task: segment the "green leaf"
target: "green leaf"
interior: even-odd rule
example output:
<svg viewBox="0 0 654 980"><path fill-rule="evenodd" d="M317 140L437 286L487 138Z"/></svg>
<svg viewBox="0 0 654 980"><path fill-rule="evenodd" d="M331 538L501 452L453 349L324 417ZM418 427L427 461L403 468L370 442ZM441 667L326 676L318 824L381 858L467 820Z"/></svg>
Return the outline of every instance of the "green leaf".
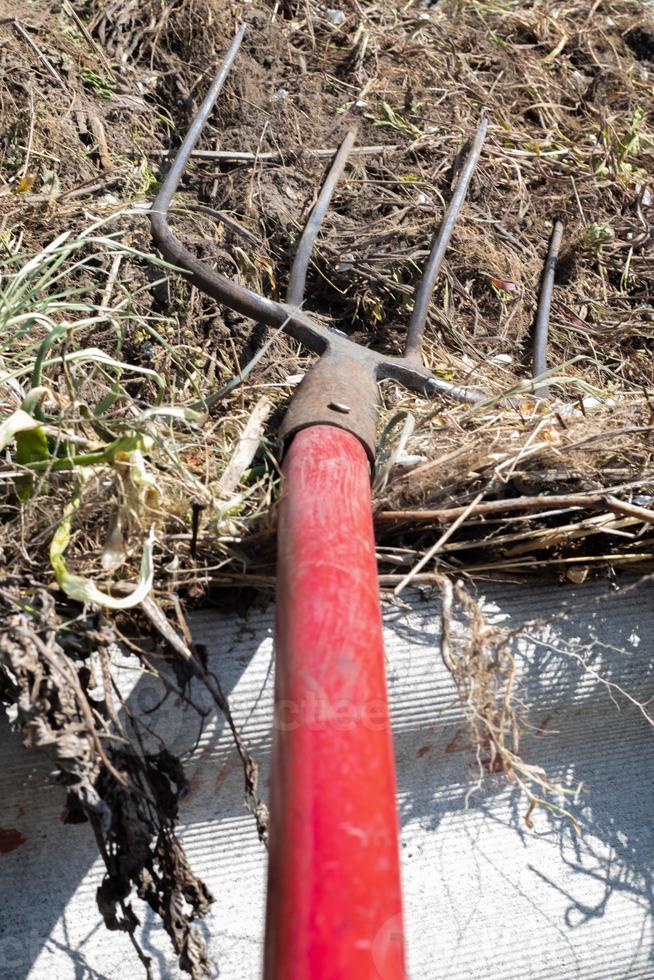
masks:
<svg viewBox="0 0 654 980"><path fill-rule="evenodd" d="M153 552L155 540L154 527L151 527L143 549L139 578L132 592L128 595L121 598L116 598L100 590L93 580L68 572L64 554L70 542L73 517L80 505L81 490L80 486L64 512L64 516L52 539L50 547L50 559L59 587L71 598L82 603L88 603L116 610L132 608L140 603L152 589L154 576Z"/></svg>
<svg viewBox="0 0 654 980"><path fill-rule="evenodd" d="M21 407L0 424L0 451L4 450L12 441L16 441L16 462L22 465L27 465L36 461L42 462L48 458L49 452L46 434L36 419ZM33 476L21 476L16 479L15 485L20 501L26 501L31 497L33 490Z"/></svg>
<svg viewBox="0 0 654 980"><path fill-rule="evenodd" d="M47 460L49 453L49 449L46 435L42 427L20 431L16 436L16 460L19 464L24 465L37 461Z"/></svg>
<svg viewBox="0 0 654 980"><path fill-rule="evenodd" d="M44 461L49 458L49 449L46 434L40 426L36 428L23 430L16 435L16 462L22 465ZM34 490L34 476L26 475L16 478L16 487L20 501L25 502L31 498Z"/></svg>
<svg viewBox="0 0 654 980"><path fill-rule="evenodd" d="M22 409L18 409L11 415L6 418L0 425L0 451L4 450L16 437L18 433L25 432L39 428L39 422Z"/></svg>

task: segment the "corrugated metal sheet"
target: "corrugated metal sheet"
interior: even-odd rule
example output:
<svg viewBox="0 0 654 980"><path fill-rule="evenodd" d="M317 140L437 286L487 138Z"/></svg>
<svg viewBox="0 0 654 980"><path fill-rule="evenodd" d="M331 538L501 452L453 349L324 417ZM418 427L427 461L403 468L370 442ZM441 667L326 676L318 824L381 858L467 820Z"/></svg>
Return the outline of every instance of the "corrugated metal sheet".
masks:
<svg viewBox="0 0 654 980"><path fill-rule="evenodd" d="M411 980L549 978L596 980L654 978L654 831L654 732L640 711L618 696L616 705L595 674L584 670L575 654L587 656L593 670L641 698L654 696L654 615L649 582L618 596L603 582L576 589L537 585L485 587L487 615L513 624L537 616L547 621L566 603L571 616L538 629L548 648L524 642L520 650L521 692L537 732L524 743L525 755L566 785L585 784L576 808L584 833L580 839L546 811L537 812L533 831L524 825L525 801L495 778L468 799L472 780L460 706L438 653L439 605L436 598L413 597L411 612L386 610L386 634L389 682L397 750L408 955ZM31 757L4 723L0 729L3 765L0 774L0 828L15 830L23 842L0 857L0 978L120 978L140 976L141 966L126 936L105 932L93 900L102 872L89 828L62 826L63 790L49 785L47 767ZM187 751L193 790L183 806L183 836L193 867L206 879L217 899L209 918L202 924L221 980L254 980L260 971L266 860L249 815L243 810L240 769L221 719L213 717L197 741L197 725L171 704L155 724L178 751ZM211 663L230 695L233 711L251 749L266 767L270 744L272 681L272 608L251 613L247 621L208 612L194 616L194 635L209 646ZM177 978L176 962L151 914L142 909L141 943L152 956L157 977ZM150 708L159 694L152 680L136 675L126 659L121 679L135 707Z"/></svg>

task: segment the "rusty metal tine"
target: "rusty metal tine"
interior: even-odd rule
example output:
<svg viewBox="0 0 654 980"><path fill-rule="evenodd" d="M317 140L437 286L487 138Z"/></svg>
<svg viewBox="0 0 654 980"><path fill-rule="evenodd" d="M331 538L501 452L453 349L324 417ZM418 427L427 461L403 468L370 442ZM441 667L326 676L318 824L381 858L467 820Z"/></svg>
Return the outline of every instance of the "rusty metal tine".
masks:
<svg viewBox="0 0 654 980"><path fill-rule="evenodd" d="M246 29L246 25L242 24L234 37L222 63L219 68L209 89L176 155L152 208L165 214L168 210L182 175L187 165L192 152L196 145L206 122L222 89L240 48Z"/></svg>
<svg viewBox="0 0 654 980"><path fill-rule="evenodd" d="M482 118L459 178L456 188L448 206L431 251L423 277L416 291L413 311L408 329L404 356L411 360L420 360L424 332L429 308L436 280L456 222L484 144L487 127L487 118Z"/></svg>
<svg viewBox="0 0 654 980"><path fill-rule="evenodd" d="M167 260L187 271L193 283L209 295L243 315L269 326L277 327L289 321L288 312L284 306L269 300L234 282L211 268L191 252L175 235L168 224L168 211L181 177L239 50L247 25L241 25L233 40L205 98L180 147L151 209L150 216L153 238ZM319 328L300 321L299 316L287 324L290 333L317 353L321 353L327 343Z"/></svg>
<svg viewBox="0 0 654 980"><path fill-rule="evenodd" d="M547 353L550 313L554 281L563 231L563 223L557 219L553 224L545 266L542 277L537 312L534 335L533 366L533 376L537 377L543 374L547 369ZM547 385L542 385L535 390L535 394L540 397L546 397L550 391Z"/></svg>
<svg viewBox="0 0 654 980"><path fill-rule="evenodd" d="M356 138L357 130L354 126L347 133L339 147L317 199L312 209L302 234L293 263L286 295L286 301L289 306L299 307L303 300L309 263L316 239L338 182L342 175Z"/></svg>

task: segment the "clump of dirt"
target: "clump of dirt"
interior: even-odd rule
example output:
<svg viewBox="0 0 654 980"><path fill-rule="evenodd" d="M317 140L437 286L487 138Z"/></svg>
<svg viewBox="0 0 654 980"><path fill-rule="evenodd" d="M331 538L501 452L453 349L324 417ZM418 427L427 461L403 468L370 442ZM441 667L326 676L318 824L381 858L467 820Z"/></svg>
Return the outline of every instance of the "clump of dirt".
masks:
<svg viewBox="0 0 654 980"><path fill-rule="evenodd" d="M26 746L45 752L59 771L59 779L67 788L66 822L90 821L107 871L96 897L107 928L128 932L147 970L149 962L133 935L139 922L128 899L133 888L161 918L180 959L180 966L197 979L206 975L209 966L204 942L191 920L206 913L213 898L202 882L193 875L176 834L179 799L188 788L181 765L163 746L153 753L144 749L141 731L130 738L116 711L120 707L111 683L109 647L117 641L113 630L99 618L78 622L76 645L68 645L51 595L37 590L29 612L25 610L19 589L1 590L0 691L3 700L17 705L16 726ZM92 650L100 660L103 677L95 679L91 663ZM192 911L183 912L185 901Z"/></svg>

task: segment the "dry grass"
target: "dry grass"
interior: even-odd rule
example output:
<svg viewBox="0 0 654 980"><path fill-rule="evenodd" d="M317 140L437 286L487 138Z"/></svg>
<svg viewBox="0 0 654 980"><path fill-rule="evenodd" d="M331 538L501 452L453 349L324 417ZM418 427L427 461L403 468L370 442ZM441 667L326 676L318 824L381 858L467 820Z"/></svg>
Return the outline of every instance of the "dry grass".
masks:
<svg viewBox="0 0 654 980"><path fill-rule="evenodd" d="M179 218L189 242L212 255L221 268L273 296L283 287L295 239L325 166L306 147L334 144L345 127L357 120L362 145L389 141L385 154L354 158L329 214L309 282L308 305L365 343L400 351L417 276L456 170L452 164L484 107L491 120L490 135L431 310L426 360L441 375L488 391L489 403L480 411L440 403L433 408L388 384L380 425L391 425L379 462L378 508L435 510L467 504L481 492L484 500L605 490L646 504L652 492L650 423L652 312L649 277L651 192L650 60L638 60L628 42L636 18L633 3L597 4L591 19L585 5L448 3L434 8L345 5L346 21L338 26L310 5L274 4L253 16L250 36L204 146L282 155L247 166L197 161L180 201L201 198L250 233L196 214ZM71 167L50 169L41 158L52 126L32 86L31 112L18 112L15 85L7 83L15 129L5 157L6 190L0 198L10 256L5 283L39 241L66 225L87 236L89 218L104 215L115 242L57 274L55 288L83 289L87 323L66 331L66 345L95 345L127 365L156 372L164 388L137 374L100 422L114 439L156 402L175 407L175 416L145 426L155 445L144 461L165 475L157 514L160 586L232 584L234 575L270 576L274 549L259 550L277 477L274 463L266 449L247 472L231 505L215 496L216 485L255 403L265 393L281 408L308 359L277 337L243 386L202 414L202 400L239 372L266 338L265 332L216 307L150 262L145 218L123 212L150 191L172 125L187 122L179 100L194 102L237 20L237 4L226 10L207 3L158 5L78 7L92 40L88 42L66 10L42 24L43 36L66 54L65 86L75 99L61 126L67 152L104 181L108 161L118 200L71 202ZM642 521L629 530L594 512L602 530L584 527L591 514L527 515L479 523L473 510L439 560L441 566L480 572L540 569L578 578L603 564L648 564L652 545ZM550 329L551 402L530 401L529 336L552 217L562 216L567 229ZM70 396L57 360L48 370L47 387L64 407L68 436L101 445L74 400L104 405L111 377ZM384 520L382 544L404 543L418 552L430 539L429 523ZM53 526L38 519L38 503L12 508L38 562ZM79 539L86 513L94 530L115 522L90 480L76 518ZM81 103L103 131L86 152L71 124ZM102 542L90 533L79 550L89 573L98 573ZM21 337L21 366L47 335L42 321ZM12 58L34 61L17 34L11 38ZM76 314L67 308L49 318L53 327ZM51 181L60 196L36 193ZM277 413L267 428L272 450Z"/></svg>

